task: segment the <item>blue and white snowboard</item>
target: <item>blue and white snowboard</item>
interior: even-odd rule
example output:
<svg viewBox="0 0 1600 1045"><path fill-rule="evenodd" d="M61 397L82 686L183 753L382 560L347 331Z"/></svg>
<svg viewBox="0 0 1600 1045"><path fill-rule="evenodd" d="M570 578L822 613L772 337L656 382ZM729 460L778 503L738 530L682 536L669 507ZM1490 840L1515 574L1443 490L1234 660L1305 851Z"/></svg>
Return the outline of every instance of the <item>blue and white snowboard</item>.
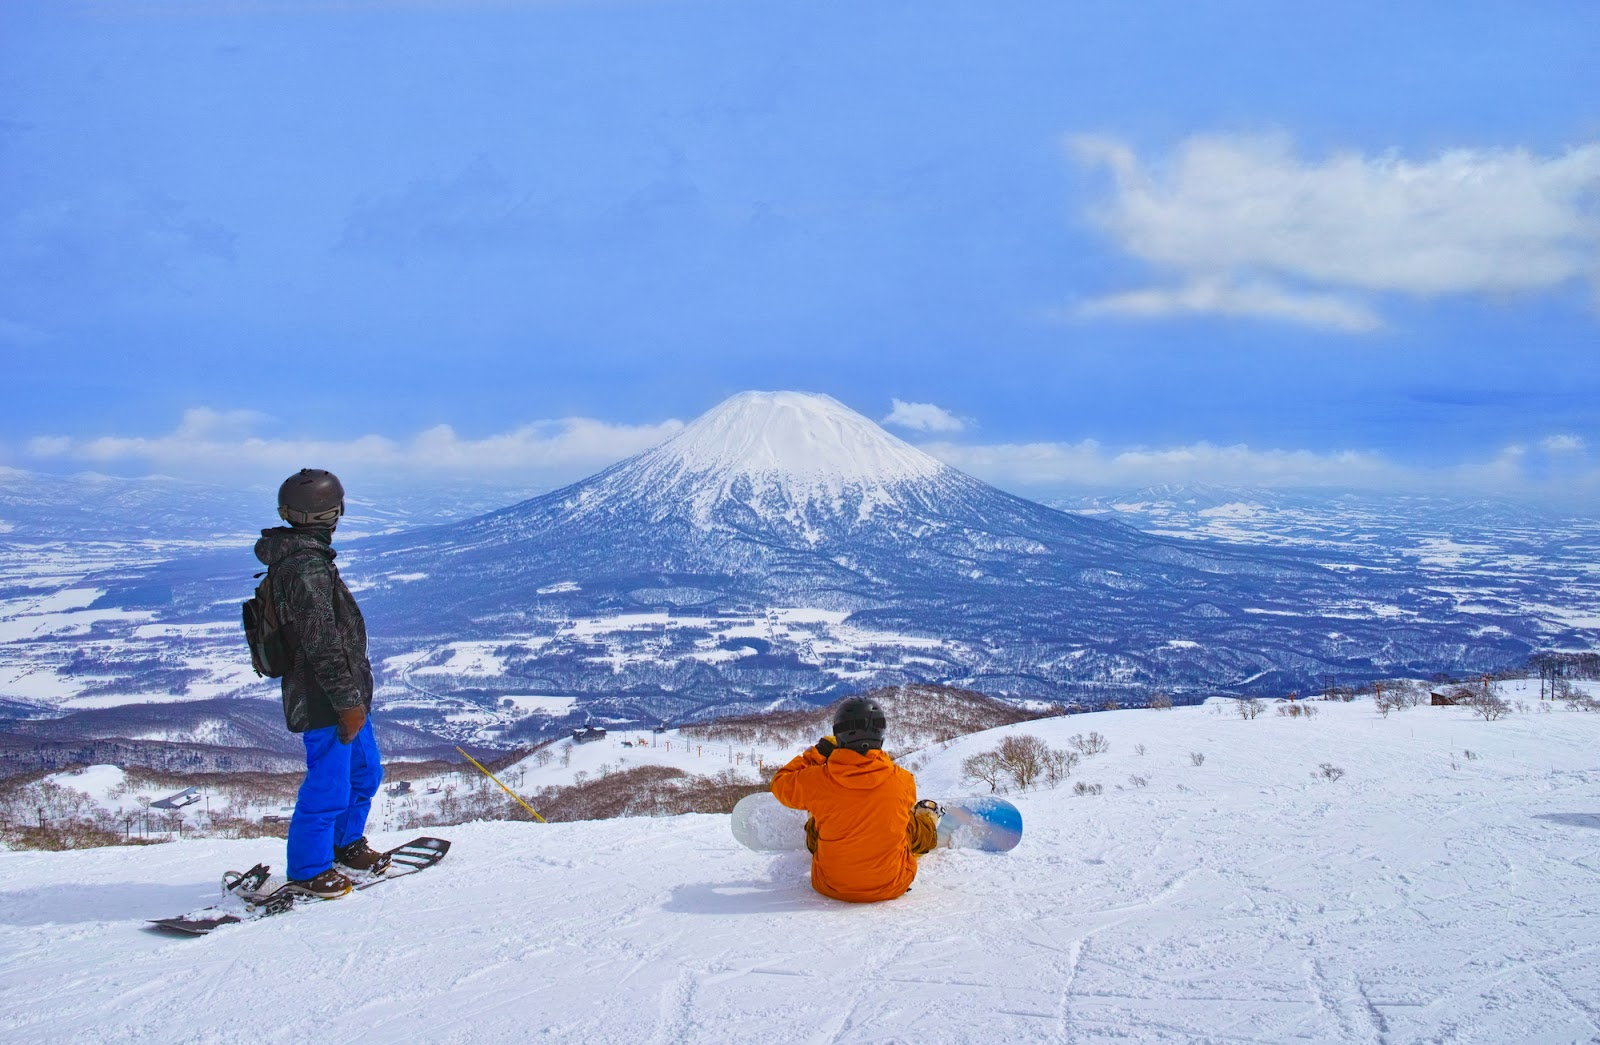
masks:
<svg viewBox="0 0 1600 1045"><path fill-rule="evenodd" d="M944 848L966 848L997 852L1009 851L1021 841L1022 820L1020 811L1008 801L991 796L973 796L942 803L944 811L938 826L938 846ZM808 812L784 807L769 791L746 796L733 809L731 824L734 838L751 850L768 852L802 850L806 849L805 828Z"/></svg>

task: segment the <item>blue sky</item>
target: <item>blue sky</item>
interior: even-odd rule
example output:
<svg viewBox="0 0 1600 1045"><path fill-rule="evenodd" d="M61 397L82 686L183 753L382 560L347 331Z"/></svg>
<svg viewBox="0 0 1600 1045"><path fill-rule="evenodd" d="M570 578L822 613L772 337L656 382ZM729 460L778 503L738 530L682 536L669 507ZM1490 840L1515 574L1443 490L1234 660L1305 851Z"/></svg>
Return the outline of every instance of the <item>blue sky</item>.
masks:
<svg viewBox="0 0 1600 1045"><path fill-rule="evenodd" d="M650 443L735 391L778 388L824 391L976 474L1024 492L1182 480L1502 491L1588 502L1600 495L1600 8L1591 3L1252 3L648 2L109 2L0 5L0 348L8 409L0 413L0 462L25 469L251 476L312 463L367 475L454 472L536 486L570 480Z"/></svg>

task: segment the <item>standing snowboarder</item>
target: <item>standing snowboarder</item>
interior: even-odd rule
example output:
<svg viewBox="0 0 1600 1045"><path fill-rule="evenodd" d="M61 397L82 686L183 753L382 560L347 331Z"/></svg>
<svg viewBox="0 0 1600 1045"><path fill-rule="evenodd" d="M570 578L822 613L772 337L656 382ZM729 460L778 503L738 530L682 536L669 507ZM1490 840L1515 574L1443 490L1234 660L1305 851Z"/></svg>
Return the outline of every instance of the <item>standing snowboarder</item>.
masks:
<svg viewBox="0 0 1600 1045"><path fill-rule="evenodd" d="M914 776L894 763L882 749L887 722L880 704L869 698L850 698L835 710L832 734L797 756L775 774L770 790L782 805L808 811L807 847L813 854L811 878L815 891L840 900L855 902L882 901L900 896L910 887L917 870L917 858L937 845L937 806L930 801L917 802Z"/></svg>
<svg viewBox="0 0 1600 1045"><path fill-rule="evenodd" d="M254 553L268 567L273 604L293 657L281 679L284 714L289 731L303 735L307 769L290 823L287 847L289 885L307 895L329 899L349 892L354 884L333 865L359 872L382 872L384 855L369 848L364 833L372 799L384 775L370 719L373 686L364 621L356 603L333 564L332 534L344 509L344 489L335 475L322 469L303 469L280 485L277 514L291 525L263 530Z"/></svg>

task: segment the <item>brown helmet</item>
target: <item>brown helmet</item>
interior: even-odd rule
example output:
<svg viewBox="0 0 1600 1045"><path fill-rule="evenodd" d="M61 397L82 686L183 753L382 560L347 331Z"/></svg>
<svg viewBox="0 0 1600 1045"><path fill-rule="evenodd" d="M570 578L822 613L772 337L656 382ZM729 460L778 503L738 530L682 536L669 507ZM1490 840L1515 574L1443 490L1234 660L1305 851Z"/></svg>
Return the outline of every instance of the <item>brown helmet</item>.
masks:
<svg viewBox="0 0 1600 1045"><path fill-rule="evenodd" d="M332 528L344 513L344 490L338 478L330 471L307 468L283 481L278 492L278 513L281 518L295 526L322 526Z"/></svg>

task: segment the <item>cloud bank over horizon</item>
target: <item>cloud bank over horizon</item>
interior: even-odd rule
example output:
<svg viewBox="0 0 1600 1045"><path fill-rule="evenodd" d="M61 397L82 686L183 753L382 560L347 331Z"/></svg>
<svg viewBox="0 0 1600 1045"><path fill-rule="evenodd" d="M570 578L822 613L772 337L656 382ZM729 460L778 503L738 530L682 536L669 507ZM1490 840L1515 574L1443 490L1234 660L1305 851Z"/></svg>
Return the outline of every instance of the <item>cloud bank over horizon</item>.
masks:
<svg viewBox="0 0 1600 1045"><path fill-rule="evenodd" d="M346 439L291 434L259 435L256 430L275 427L271 419L257 412L190 408L172 431L154 436L102 436L83 438L55 435L33 437L25 446L24 455L35 462L193 471L208 476L288 472L312 462L335 471L353 467L377 473L456 472L485 477L583 475L662 442L682 429L682 423L671 419L652 425L620 425L587 418L540 420L479 438L463 437L449 424L437 424L407 437L368 434Z"/></svg>
<svg viewBox="0 0 1600 1045"><path fill-rule="evenodd" d="M953 439L971 425L938 407L895 400L887 417L926 436L917 446L945 463L1005 489L1037 497L1068 490L1114 492L1162 484L1202 483L1207 485L1315 490L1357 489L1467 497L1533 497L1588 502L1600 496L1600 461L1592 460L1583 437L1561 431L1504 446L1493 454L1424 467L1369 448L1324 450L1200 442L1163 446L1110 446L1094 438L1071 442L988 443ZM273 419L255 411L194 408L171 431L153 436L34 436L13 457L34 468L87 467L188 475L216 481L258 481L311 464L386 478L398 483L447 474L464 481L557 486L583 478L668 439L685 427L679 419L629 426L586 417L540 420L476 438L462 437L451 424L435 425L409 436L366 434L350 438L260 434L274 428Z"/></svg>

